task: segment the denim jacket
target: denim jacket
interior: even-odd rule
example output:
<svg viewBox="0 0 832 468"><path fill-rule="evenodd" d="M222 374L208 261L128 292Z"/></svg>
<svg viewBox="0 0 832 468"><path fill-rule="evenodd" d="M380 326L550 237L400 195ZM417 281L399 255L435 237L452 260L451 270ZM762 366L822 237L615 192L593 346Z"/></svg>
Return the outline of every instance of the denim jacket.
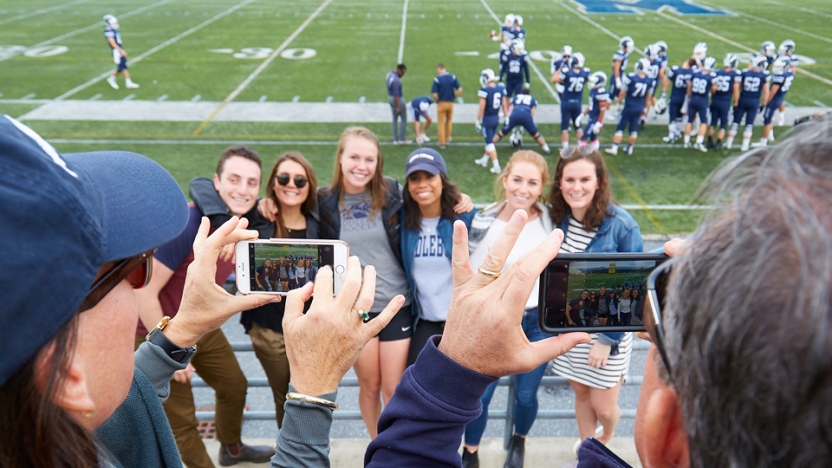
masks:
<svg viewBox="0 0 832 468"><path fill-rule="evenodd" d="M618 205L610 203L608 207L608 211L595 235L586 248L585 252L590 253L633 252L643 252L643 242L639 226L629 213ZM611 355L618 354L617 346L624 336L624 332L615 332L611 333L600 333L597 338L600 343L612 346ZM569 215L560 221L559 226L564 233L568 232L569 220ZM614 311L611 303L610 308L610 315L616 315Z"/></svg>
<svg viewBox="0 0 832 468"><path fill-rule="evenodd" d="M420 231L411 229L403 228L401 241L403 264L413 299L411 307L414 331L420 314L420 308L416 294L416 288L412 272L414 260L414 252L416 249ZM453 221L442 216L437 225L437 232L441 238L444 246L445 255L449 260L449 269L452 256L453 238ZM476 208L469 212L457 215L456 219L461 220L465 223L466 227L470 230L472 221L477 212Z"/></svg>

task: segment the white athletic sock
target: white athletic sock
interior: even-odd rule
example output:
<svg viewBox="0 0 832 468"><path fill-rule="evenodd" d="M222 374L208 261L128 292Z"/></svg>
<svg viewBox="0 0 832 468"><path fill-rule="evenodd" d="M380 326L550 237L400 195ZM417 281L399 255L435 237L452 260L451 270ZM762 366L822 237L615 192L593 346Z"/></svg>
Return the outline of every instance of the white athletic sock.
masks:
<svg viewBox="0 0 832 468"><path fill-rule="evenodd" d="M697 135L696 140L696 144L702 144L704 140L704 135Z"/></svg>
<svg viewBox="0 0 832 468"><path fill-rule="evenodd" d="M598 150L600 146L600 142L599 140L596 140L592 141L591 145L594 150Z"/></svg>
<svg viewBox="0 0 832 468"><path fill-rule="evenodd" d="M690 135L684 135L684 142L685 144L689 144L690 142Z"/></svg>
<svg viewBox="0 0 832 468"><path fill-rule="evenodd" d="M671 138L673 138L676 133L677 132L675 123L674 122L670 122L668 126L668 136Z"/></svg>
<svg viewBox="0 0 832 468"><path fill-rule="evenodd" d="M734 137L735 136L728 136L728 137L726 140L726 146L730 148L733 143Z"/></svg>
<svg viewBox="0 0 832 468"><path fill-rule="evenodd" d="M566 142L562 142L562 148L565 149L569 147L569 143L567 140Z"/></svg>

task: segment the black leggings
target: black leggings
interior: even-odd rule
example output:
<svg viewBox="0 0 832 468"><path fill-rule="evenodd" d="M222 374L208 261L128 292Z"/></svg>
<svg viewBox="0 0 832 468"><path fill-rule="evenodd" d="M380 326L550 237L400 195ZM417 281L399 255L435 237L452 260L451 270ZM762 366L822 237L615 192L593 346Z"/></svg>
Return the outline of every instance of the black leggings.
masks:
<svg viewBox="0 0 832 468"><path fill-rule="evenodd" d="M419 354L431 336L436 335L442 335L444 331L445 321L437 322L427 321L420 318L417 323L416 329L411 337L407 363L408 366L414 364Z"/></svg>

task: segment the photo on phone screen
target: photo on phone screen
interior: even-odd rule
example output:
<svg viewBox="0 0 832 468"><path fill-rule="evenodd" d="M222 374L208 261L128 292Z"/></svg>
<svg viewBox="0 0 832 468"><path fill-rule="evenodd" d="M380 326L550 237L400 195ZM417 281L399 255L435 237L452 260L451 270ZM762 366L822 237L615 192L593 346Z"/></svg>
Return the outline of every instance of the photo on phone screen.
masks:
<svg viewBox="0 0 832 468"><path fill-rule="evenodd" d="M249 243L250 292L286 292L303 286L307 281L311 281L323 265L333 267L335 245L303 244Z"/></svg>
<svg viewBox="0 0 832 468"><path fill-rule="evenodd" d="M541 304L539 320L541 330L548 333L559 333L575 331L597 332L606 331L644 331L644 308L647 298L647 279L651 272L668 257L663 254L564 254L559 256L548 265L541 277L540 294Z"/></svg>

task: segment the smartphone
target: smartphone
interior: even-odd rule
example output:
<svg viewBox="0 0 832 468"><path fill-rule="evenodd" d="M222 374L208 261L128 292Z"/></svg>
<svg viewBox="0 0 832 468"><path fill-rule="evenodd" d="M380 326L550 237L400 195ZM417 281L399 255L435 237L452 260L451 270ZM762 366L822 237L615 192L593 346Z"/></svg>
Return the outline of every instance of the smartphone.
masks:
<svg viewBox="0 0 832 468"><path fill-rule="evenodd" d="M344 280L349 256L349 246L345 241L336 240L274 239L269 239L238 242L236 246L236 270L237 288L243 294L266 294L285 295L291 290L302 286L316 276L319 269L325 266L331 266L333 273L333 294L337 294Z"/></svg>
<svg viewBox="0 0 832 468"><path fill-rule="evenodd" d="M669 258L663 253L608 253L602 254L584 253L580 254L560 254L546 267L540 278L538 320L541 331L552 334L578 331L595 333L604 332L645 331L643 310L647 300L647 280L653 270Z"/></svg>

